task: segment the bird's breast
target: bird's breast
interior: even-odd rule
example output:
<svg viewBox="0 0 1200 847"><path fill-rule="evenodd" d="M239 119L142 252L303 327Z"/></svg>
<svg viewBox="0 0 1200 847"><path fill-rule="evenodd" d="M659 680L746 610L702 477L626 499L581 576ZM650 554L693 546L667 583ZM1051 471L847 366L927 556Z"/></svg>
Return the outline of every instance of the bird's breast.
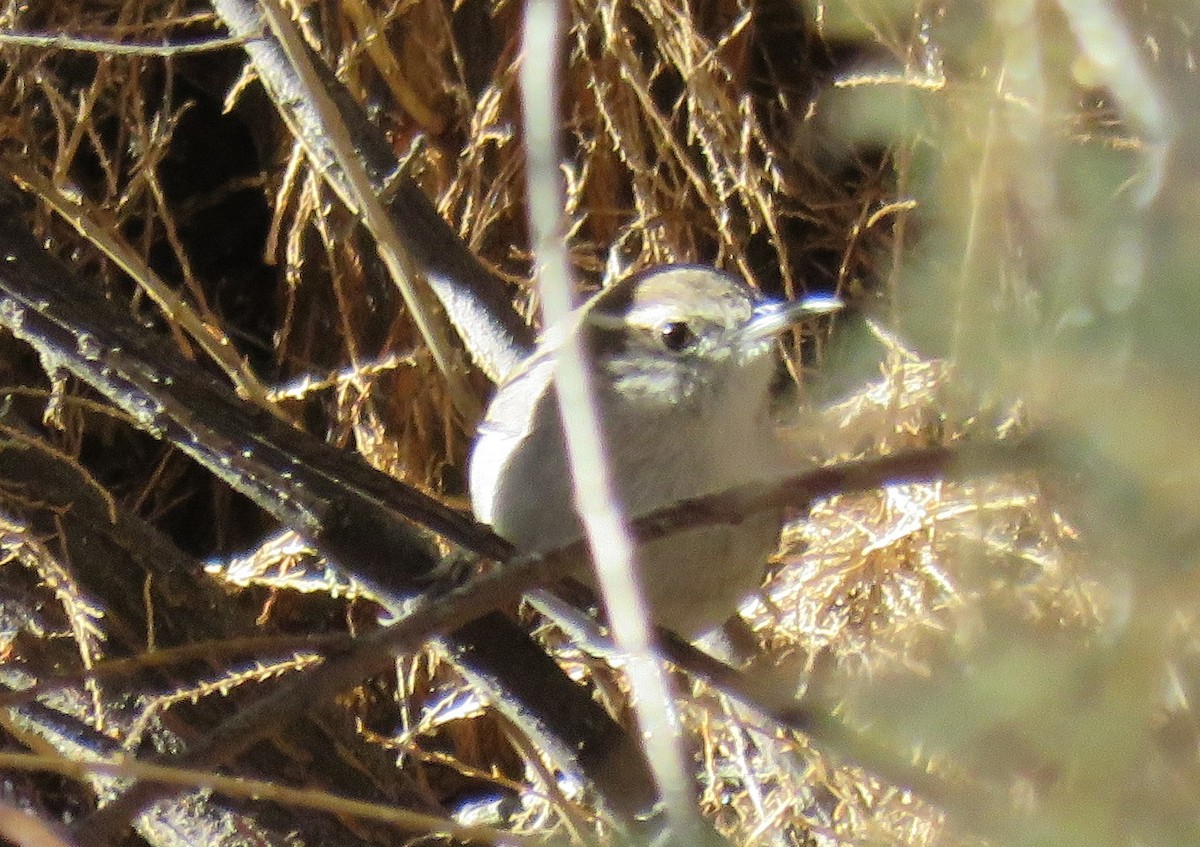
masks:
<svg viewBox="0 0 1200 847"><path fill-rule="evenodd" d="M779 472L778 441L766 414L740 406L707 405L685 411L673 406L662 410L626 403L614 414L610 403L602 421L606 456L623 513L632 518L690 499L717 493ZM544 552L577 540L583 533L574 505L573 485L554 392L542 395L533 413L510 426L483 425L474 448L470 471L471 492L476 515L524 552ZM691 530L643 545L638 552L639 567L655 621L688 636L716 626L736 610L737 603L756 587L779 535L780 515L772 513Z"/></svg>

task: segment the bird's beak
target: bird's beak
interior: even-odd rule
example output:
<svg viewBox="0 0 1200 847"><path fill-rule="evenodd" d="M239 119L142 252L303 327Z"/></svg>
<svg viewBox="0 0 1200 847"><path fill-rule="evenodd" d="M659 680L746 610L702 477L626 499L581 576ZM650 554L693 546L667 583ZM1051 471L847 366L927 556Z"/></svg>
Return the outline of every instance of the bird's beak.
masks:
<svg viewBox="0 0 1200 847"><path fill-rule="evenodd" d="M755 305L751 318L742 331L742 344L749 346L773 337L782 331L793 325L806 316L830 314L843 308L843 302L833 294L820 293L807 295L796 301L766 301Z"/></svg>

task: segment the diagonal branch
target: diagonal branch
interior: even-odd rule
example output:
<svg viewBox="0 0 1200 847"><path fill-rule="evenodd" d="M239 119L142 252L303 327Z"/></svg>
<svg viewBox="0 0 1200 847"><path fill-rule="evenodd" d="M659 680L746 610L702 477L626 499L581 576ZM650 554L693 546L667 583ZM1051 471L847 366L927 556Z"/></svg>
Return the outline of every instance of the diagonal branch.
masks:
<svg viewBox="0 0 1200 847"><path fill-rule="evenodd" d="M21 225L19 210L8 204L0 222L0 323L34 346L50 370L68 370L127 413L140 428L170 442L282 522L301 532L331 559L388 596L411 594L423 587L438 562L432 538L412 525L413 520L482 555L504 560L511 548L472 519L261 411L250 409L221 381L183 359L167 341L147 332L48 254ZM632 738L579 686L572 682L530 637L504 616L493 612L450 633L449 650L468 676L513 721L535 738L565 767L578 767L621 818L634 821L650 815L656 796L644 760ZM133 787L128 805L138 810L160 794L162 787ZM272 719L294 712L296 702L312 703L307 687ZM119 815L101 812L111 827ZM128 814L118 824L128 826Z"/></svg>
<svg viewBox="0 0 1200 847"><path fill-rule="evenodd" d="M343 145L349 141L353 169L361 168L371 192L386 204L390 227L377 220L371 226L377 238L382 230L394 228L394 235L418 271L424 274L475 363L495 382L514 367L532 347L532 331L515 313L506 285L488 270L441 217L416 182L399 172L400 165L386 137L320 59L300 39L284 48L278 37L281 30L269 31L255 0L211 0L232 35L245 39L245 47L261 83L323 177L354 209L362 207L363 186L352 186L346 152L335 147L331 123L344 123ZM305 81L297 68L300 61L309 67L313 75ZM316 96L324 108L316 108Z"/></svg>

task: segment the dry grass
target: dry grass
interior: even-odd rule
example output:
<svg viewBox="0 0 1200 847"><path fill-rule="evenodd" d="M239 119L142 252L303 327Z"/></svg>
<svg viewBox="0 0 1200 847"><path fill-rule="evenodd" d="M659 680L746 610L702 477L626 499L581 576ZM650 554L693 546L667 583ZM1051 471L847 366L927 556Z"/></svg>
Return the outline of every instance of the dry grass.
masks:
<svg viewBox="0 0 1200 847"><path fill-rule="evenodd" d="M574 2L562 74L571 259L589 289L646 265L683 260L720 265L773 292L838 289L854 313L828 337L803 339L821 411L806 411L803 439L819 462L1045 429L1077 439L1061 468L974 481L906 485L823 501L793 521L762 597L744 609L766 656L871 743L829 750L680 673L682 716L694 751L704 812L737 844L1193 843L1200 820L1200 736L1191 703L1200 685L1194 567L1200 457L1194 285L1197 180L1187 131L1195 120L1190 9L1098 6L820 3ZM110 43L162 44L220 37L209 7L180 0L65 0L0 7L5 31L71 34L82 43L0 43L0 157L30 199L30 221L52 250L199 361L230 376L250 402L268 405L390 473L461 505L468 430L398 299L379 301L373 244L316 173L253 79L241 78L241 50L118 55ZM519 3L322 0L288 4L308 39L387 133L406 166L476 254L512 287L513 305L533 315L517 83ZM212 580L267 633L354 631L375 625L370 598L170 447L148 439L7 337L0 339L4 439L25 440L79 468L115 503L158 525L193 557L245 558L188 578ZM288 778L332 794L402 798L465 813L496 794L519 801L499 822L514 830L580 840L607 827L591 793L554 776L555 763L464 686L454 666L434 650L398 660L395 674L322 709L318 722L349 767L326 767L287 747ZM170 641L170 627L135 592L115 606L78 582L37 490L0 489L0 608L5 684L20 687L54 672L80 672ZM92 683L54 703L122 740L191 698L202 717L223 711L224 696L300 666L301 658L279 664L181 666L167 690ZM527 612L547 648L617 716L627 717L629 694L619 671ZM7 770L0 798L53 820L89 806L85 790ZM912 759L957 789L936 797L894 782L876 748ZM402 842L346 806L362 838ZM9 748L32 746L30 732L3 718ZM126 690L147 699L117 708Z"/></svg>

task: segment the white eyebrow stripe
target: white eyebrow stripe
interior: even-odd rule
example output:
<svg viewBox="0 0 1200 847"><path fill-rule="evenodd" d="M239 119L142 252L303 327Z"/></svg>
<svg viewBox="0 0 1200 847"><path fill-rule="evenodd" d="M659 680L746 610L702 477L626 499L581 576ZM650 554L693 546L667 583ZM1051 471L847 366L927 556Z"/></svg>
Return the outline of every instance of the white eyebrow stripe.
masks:
<svg viewBox="0 0 1200 847"><path fill-rule="evenodd" d="M648 303L639 305L631 310L627 316L628 322L646 326L657 326L672 321L678 321L687 319L680 312L677 304L663 303Z"/></svg>

